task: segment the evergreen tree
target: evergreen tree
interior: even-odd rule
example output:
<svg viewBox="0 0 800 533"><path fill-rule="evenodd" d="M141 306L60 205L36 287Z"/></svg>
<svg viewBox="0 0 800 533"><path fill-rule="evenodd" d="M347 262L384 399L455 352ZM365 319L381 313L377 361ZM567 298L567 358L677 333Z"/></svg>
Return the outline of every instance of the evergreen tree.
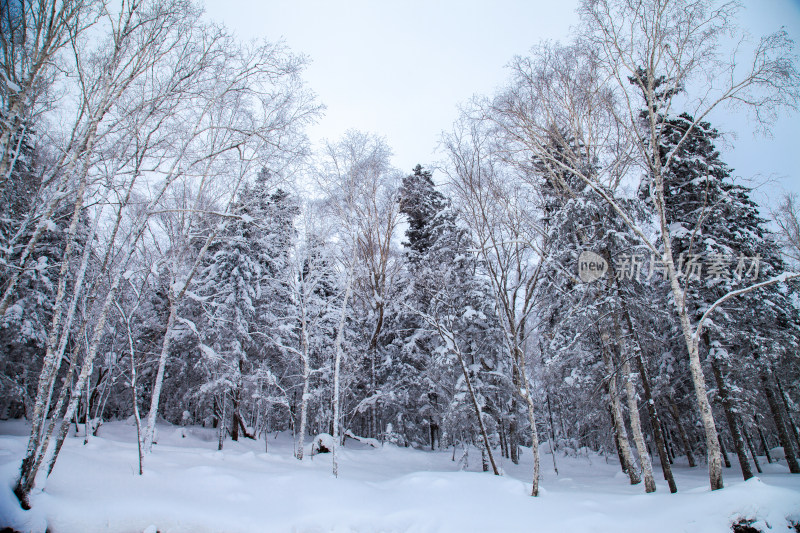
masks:
<svg viewBox="0 0 800 533"><path fill-rule="evenodd" d="M287 314L289 297L286 285L289 256L295 233L293 224L298 208L290 195L282 190L269 192L267 175L262 172L251 186L244 187L237 201L238 220L230 224L200 273L198 287L205 304L200 361L208 377L200 392L212 394L218 418L223 419L220 446L227 427L234 441L238 439L240 429L248 432L242 413L242 403L248 400L255 385L252 379L263 364L280 356L280 341L271 343L264 340L282 336L280 322ZM229 427L223 415L227 410L228 402L231 406Z"/></svg>
<svg viewBox="0 0 800 533"><path fill-rule="evenodd" d="M402 391L405 398L403 428L413 440L425 438L423 429L426 425L432 449L443 433L452 441L466 438L479 444L486 459L497 472L491 453L493 438L508 402L508 384L503 377L501 350L502 336L496 321L491 294L471 245L468 232L459 226L458 215L444 195L436 189L430 172L418 165L403 181L400 198L401 212L408 217L409 227L406 233L406 271L397 300L404 303L396 316L394 345L397 357L392 366L393 390ZM408 415L415 412L420 414L416 421Z"/></svg>
<svg viewBox="0 0 800 533"><path fill-rule="evenodd" d="M750 198L751 190L732 181L730 168L722 161L714 143L720 134L708 123L702 121L689 128L695 121L689 114L676 117L663 117L659 125L662 141L658 154L664 159L671 153L672 157L664 175L665 216L672 229L672 243L686 288L691 313L697 322L714 302L729 292L774 277L785 271L778 247L756 205ZM797 310L785 288L773 285L726 302L707 320L702 338L716 386L716 394L724 412L728 427L745 479L752 477L746 452L744 434L739 420L736 393L742 387L757 387L760 381L769 397L772 387L771 369L776 361L794 356L799 324ZM789 450L787 458L793 471L800 472L800 468ZM774 413L779 434L782 416L779 409ZM643 196L649 196L649 182L644 180L642 190ZM779 439L791 450L791 439Z"/></svg>

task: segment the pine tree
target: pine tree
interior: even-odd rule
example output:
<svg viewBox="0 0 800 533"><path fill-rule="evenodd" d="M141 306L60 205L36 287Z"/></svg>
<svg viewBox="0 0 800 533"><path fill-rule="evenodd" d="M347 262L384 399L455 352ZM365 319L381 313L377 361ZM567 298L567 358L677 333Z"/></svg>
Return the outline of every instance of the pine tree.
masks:
<svg viewBox="0 0 800 533"><path fill-rule="evenodd" d="M473 435L494 472L499 473L492 454L492 438L508 400L507 383L502 378L501 336L488 286L480 274L480 265L472 249L468 232L459 225L457 213L445 196L436 189L430 172L418 165L403 181L400 198L401 212L408 217L409 227L406 233L406 270L401 299L405 308L398 313L399 333L396 343L400 356L397 367L406 371L396 373L405 383L394 383L397 389L416 383L416 392L406 397L418 401L423 398L424 404L418 407L425 417L430 434L430 443L433 448L441 430L452 437L463 432ZM455 396L442 383L451 383Z"/></svg>
<svg viewBox="0 0 800 533"><path fill-rule="evenodd" d="M252 379L264 360L274 357L278 342L270 343L264 341L281 335L280 322L287 314L289 299L286 283L289 272L288 263L295 232L293 225L298 209L292 197L282 190L269 192L267 174L261 173L252 186L245 187L239 195L236 212L240 219L230 224L199 275L198 291L205 299L201 363L208 377L200 392L212 395L218 411L227 412L227 404L231 405L230 427L223 418L220 430L221 442L228 428L233 440L238 440L240 428L248 435L242 412L243 402L248 401L245 393L254 387Z"/></svg>

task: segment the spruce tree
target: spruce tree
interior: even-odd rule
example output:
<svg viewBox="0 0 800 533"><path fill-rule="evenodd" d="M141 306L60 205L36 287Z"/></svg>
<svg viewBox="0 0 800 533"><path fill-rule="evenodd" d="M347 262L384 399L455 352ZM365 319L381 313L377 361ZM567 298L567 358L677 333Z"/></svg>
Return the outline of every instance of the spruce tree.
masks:
<svg viewBox="0 0 800 533"><path fill-rule="evenodd" d="M688 113L675 117L663 117L659 125L662 141L658 151L663 160L673 154L664 174L664 192L667 222L671 225L672 243L692 313L696 322L714 302L731 291L769 279L785 271L775 239L769 232L749 189L733 182L730 169L722 160L714 143L720 134L706 122L696 123ZM768 397L772 388L771 369L775 363L793 352L790 348L797 345L798 322L797 310L785 288L773 285L726 302L706 321L702 341L716 386L716 394L723 410L745 480L753 475L747 457L743 429L740 422L737 391L762 383ZM774 414L780 439L787 450L787 458L793 471L800 471L792 450L791 438L780 437L782 417L779 409ZM647 197L649 190L646 179L641 192Z"/></svg>

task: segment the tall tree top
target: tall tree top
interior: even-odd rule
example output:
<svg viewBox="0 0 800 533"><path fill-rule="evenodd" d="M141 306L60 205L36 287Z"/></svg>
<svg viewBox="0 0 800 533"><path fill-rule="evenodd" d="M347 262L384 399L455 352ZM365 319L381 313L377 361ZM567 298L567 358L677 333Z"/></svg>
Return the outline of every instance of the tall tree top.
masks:
<svg viewBox="0 0 800 533"><path fill-rule="evenodd" d="M413 173L404 178L401 185L399 198L400 210L408 219L409 227L406 232L407 241L405 245L417 254L422 254L428 249L435 238L432 233L434 227L433 220L440 213L449 207L450 203L447 198L436 189L433 181L431 172L423 169L422 165L418 165L413 169Z"/></svg>

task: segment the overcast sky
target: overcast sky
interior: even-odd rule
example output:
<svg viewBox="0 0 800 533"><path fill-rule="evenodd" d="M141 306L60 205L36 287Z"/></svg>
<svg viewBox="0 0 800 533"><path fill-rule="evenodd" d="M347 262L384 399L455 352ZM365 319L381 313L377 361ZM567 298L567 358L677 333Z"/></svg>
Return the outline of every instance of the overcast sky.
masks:
<svg viewBox="0 0 800 533"><path fill-rule="evenodd" d="M351 128L382 134L395 154L393 164L407 173L418 162L424 165L442 158L434 153L441 131L449 128L457 115L457 106L475 94L490 94L505 82L509 73L505 67L514 55L521 55L541 39L567 40L571 26L577 25L576 0L543 1L521 0L470 1L460 0L322 1L294 0L205 0L209 18L223 23L241 38L283 39L294 52L307 55L312 60L303 78L327 108L323 119L308 132L315 143L325 138L334 140ZM752 127L739 117L717 115L714 126L737 133L732 146L722 147L726 162L735 169L735 174L760 186L760 203L777 198L783 189L800 193L800 116L783 116L775 127L772 140L753 136ZM754 35L764 35L784 26L796 42L800 41L800 0L747 0L740 21Z"/></svg>

